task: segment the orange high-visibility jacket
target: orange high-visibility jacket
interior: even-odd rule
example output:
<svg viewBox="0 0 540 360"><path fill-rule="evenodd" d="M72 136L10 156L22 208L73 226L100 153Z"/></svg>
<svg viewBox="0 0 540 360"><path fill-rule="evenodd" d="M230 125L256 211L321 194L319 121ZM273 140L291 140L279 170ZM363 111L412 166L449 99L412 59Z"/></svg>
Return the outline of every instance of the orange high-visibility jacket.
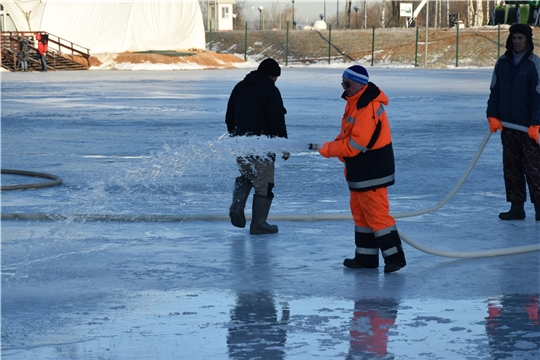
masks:
<svg viewBox="0 0 540 360"><path fill-rule="evenodd" d="M388 97L374 84L370 82L358 93L351 97L342 96L347 102L342 120L341 131L334 141L325 144L327 155L340 158L346 165L346 180L351 191L366 191L393 185L395 179L394 175L395 167L390 128L384 106L388 104Z"/></svg>

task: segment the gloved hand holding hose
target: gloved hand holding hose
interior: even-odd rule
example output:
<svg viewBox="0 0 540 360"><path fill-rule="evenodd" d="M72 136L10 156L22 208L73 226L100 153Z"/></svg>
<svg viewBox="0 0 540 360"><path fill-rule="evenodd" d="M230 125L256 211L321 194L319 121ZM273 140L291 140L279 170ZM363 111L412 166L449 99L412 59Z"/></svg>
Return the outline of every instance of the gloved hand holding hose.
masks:
<svg viewBox="0 0 540 360"><path fill-rule="evenodd" d="M539 137L540 129L540 125L531 125L528 129L528 134L531 139L535 140L538 145L539 143Z"/></svg>
<svg viewBox="0 0 540 360"><path fill-rule="evenodd" d="M489 125L490 131L493 132L497 132L498 130L502 132L503 128L502 124L501 124L500 120L494 117L489 117L487 118Z"/></svg>

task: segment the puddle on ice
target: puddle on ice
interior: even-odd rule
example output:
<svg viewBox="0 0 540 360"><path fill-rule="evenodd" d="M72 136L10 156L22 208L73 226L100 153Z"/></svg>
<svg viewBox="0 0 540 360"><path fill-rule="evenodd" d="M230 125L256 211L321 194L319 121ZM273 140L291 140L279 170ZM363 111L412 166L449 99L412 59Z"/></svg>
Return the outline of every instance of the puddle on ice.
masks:
<svg viewBox="0 0 540 360"><path fill-rule="evenodd" d="M101 359L112 353L123 359L162 359L178 357L189 359L309 359L314 358L377 359L449 359L453 358L482 359L502 358L508 355L522 359L533 359L539 352L540 332L538 313L538 295L513 295L482 299L453 300L446 305L444 299L364 299L353 301L328 298L309 298L295 299L266 291L221 292L192 290L188 291L145 291L132 294L121 303L109 304L96 314L86 310L55 314L64 319L56 326L36 325L20 343L9 343L9 334L4 340L4 357L21 359ZM11 333L21 329L11 329Z"/></svg>

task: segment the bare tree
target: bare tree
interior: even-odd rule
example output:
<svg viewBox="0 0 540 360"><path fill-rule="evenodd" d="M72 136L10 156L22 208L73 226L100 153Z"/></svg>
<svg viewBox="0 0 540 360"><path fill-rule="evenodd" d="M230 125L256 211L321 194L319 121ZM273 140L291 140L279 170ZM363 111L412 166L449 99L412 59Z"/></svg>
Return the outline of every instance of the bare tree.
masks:
<svg viewBox="0 0 540 360"><path fill-rule="evenodd" d="M237 3L233 5L233 30L243 30L245 25L246 18L244 13L245 13L244 9L246 4L244 3L246 2L237 2Z"/></svg>

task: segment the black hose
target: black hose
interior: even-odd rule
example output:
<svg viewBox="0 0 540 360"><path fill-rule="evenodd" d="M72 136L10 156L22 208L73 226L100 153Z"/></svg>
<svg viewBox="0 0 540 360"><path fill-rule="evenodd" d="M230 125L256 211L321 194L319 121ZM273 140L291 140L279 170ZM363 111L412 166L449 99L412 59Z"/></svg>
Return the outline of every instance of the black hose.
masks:
<svg viewBox="0 0 540 360"><path fill-rule="evenodd" d="M53 180L53 181L34 183L29 184L7 185L2 185L1 188L2 191L7 190L17 190L37 188L50 187L62 184L62 179L58 176L46 173L27 171L21 170L5 169L1 169L1 174L10 174L26 176L37 177L49 179Z"/></svg>

